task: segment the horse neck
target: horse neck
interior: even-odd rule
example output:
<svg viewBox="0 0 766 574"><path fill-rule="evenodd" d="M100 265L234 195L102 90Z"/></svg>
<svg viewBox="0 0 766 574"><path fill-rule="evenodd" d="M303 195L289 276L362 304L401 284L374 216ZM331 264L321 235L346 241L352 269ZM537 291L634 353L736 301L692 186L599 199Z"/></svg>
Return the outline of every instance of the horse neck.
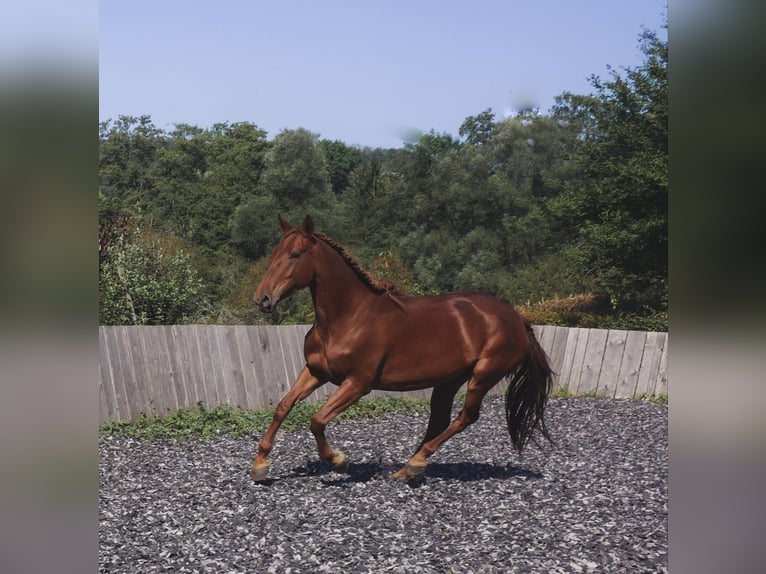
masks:
<svg viewBox="0 0 766 574"><path fill-rule="evenodd" d="M334 249L320 240L314 279L310 287L318 326L328 326L342 318L350 316L363 306L369 303L375 295L369 288Z"/></svg>

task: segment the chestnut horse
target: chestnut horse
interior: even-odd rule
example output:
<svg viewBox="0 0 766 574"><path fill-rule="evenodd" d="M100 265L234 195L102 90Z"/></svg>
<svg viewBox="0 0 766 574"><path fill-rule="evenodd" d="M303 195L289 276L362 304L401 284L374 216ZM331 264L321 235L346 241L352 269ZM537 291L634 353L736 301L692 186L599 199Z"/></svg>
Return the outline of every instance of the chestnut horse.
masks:
<svg viewBox="0 0 766 574"><path fill-rule="evenodd" d="M393 477L406 479L424 472L427 458L445 441L477 420L484 395L505 376L511 375L505 405L507 423L513 447L521 453L536 428L550 441L543 417L552 382L551 369L529 323L509 305L486 293L462 292L431 296L410 296L400 293L393 284L375 279L365 272L341 245L314 229L313 220L307 215L302 225L293 227L279 216L283 237L273 251L271 263L254 296L262 311L269 311L300 288L309 287L315 311L315 323L305 337L304 352L306 364L290 389L277 405L272 422L260 441L251 476L254 481L266 479L275 433L293 406L329 381L338 387L312 418L310 428L317 441L319 457L341 470L348 468L345 453L330 446L324 434L328 423L371 390L408 391L433 387L430 403L430 418L425 435L417 451ZM464 405L458 417L450 424L451 409L457 390L468 380Z"/></svg>

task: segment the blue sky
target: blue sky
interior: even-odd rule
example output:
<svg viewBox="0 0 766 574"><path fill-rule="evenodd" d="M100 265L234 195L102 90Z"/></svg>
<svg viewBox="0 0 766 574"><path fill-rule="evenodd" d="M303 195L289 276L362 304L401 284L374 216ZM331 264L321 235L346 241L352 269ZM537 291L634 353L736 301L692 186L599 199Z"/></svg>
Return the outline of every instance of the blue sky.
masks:
<svg viewBox="0 0 766 574"><path fill-rule="evenodd" d="M433 131L455 135L464 119L491 107L499 118L523 105L534 104L544 112L553 105L555 96L564 92L591 93L589 75L608 76L607 64L617 69L638 66L644 59L637 42L643 27L668 37L661 27L667 13L666 0L617 0L453 1L419 0L353 1L272 1L112 0L99 3L99 119L104 120L124 115L150 115L157 127L170 131L176 122L208 127L218 122L252 122L269 132L269 139L284 129L306 128L326 139L369 147L399 147L411 133Z"/></svg>

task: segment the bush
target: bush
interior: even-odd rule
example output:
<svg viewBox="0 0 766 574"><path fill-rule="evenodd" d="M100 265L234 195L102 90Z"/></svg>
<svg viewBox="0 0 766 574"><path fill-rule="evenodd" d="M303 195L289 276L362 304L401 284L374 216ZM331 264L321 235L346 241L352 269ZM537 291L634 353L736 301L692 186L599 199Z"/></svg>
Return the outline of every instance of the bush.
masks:
<svg viewBox="0 0 766 574"><path fill-rule="evenodd" d="M101 325L133 325L142 324L151 325L188 323L204 307L203 286L194 268L190 265L189 258L181 249L170 253L159 239L146 240L139 228L132 232L129 242L127 235L119 235L110 245L100 246L101 253L99 271L99 320Z"/></svg>

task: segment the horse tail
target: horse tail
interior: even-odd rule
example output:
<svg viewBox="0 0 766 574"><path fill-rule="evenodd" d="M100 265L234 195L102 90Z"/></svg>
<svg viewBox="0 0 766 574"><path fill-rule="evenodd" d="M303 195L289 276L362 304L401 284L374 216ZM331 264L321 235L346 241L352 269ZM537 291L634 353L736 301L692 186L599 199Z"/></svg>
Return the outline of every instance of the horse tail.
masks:
<svg viewBox="0 0 766 574"><path fill-rule="evenodd" d="M505 401L506 419L513 446L520 454L530 439L537 445L532 435L537 428L549 442L553 442L547 431L544 419L544 413L548 397L553 385L553 371L550 366L545 352L540 345L529 322L525 320L525 326L528 339L528 350L523 362L515 370L512 374L507 388Z"/></svg>

